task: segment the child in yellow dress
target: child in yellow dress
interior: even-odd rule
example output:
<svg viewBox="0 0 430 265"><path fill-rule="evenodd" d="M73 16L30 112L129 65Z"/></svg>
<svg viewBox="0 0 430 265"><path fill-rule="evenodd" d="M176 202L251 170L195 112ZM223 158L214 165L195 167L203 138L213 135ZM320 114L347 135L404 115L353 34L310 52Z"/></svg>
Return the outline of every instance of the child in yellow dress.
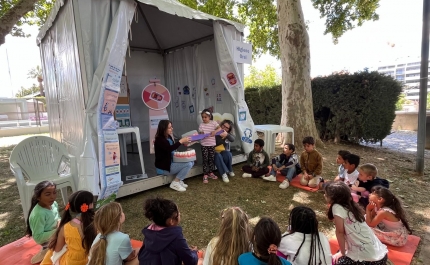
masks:
<svg viewBox="0 0 430 265"><path fill-rule="evenodd" d="M52 237L49 243L49 250L42 261L41 265L86 265L88 261L89 252L93 241L97 235L93 223L94 214L93 207L93 193L86 191L78 191L69 196L69 202L66 206L59 226L56 232ZM71 215L75 216L73 219Z"/></svg>

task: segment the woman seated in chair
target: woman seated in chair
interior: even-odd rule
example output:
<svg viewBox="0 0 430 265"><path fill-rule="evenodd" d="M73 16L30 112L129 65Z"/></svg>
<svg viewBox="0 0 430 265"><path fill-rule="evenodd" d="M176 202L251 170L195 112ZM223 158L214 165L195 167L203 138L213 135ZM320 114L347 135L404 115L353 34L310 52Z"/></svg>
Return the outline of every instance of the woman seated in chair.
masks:
<svg viewBox="0 0 430 265"><path fill-rule="evenodd" d="M225 119L220 124L221 129L225 131L219 135L215 136L216 142L214 161L219 173L225 183L229 182L229 177L228 179L227 173L231 178L235 175L232 168L232 154L230 151L230 142L232 142L236 139L233 133L233 126L234 126L232 121Z"/></svg>
<svg viewBox="0 0 430 265"><path fill-rule="evenodd" d="M154 145L155 157L155 165L157 174L164 175L176 175L176 178L171 182L170 187L171 188L178 191L186 191L187 186L183 181L186 176L190 170L193 166L194 162L173 162L172 159L173 152L183 144L190 143L190 137L185 137L181 139L175 143L173 136L173 130L172 123L168 120L161 120L158 125L158 128L155 137Z"/></svg>

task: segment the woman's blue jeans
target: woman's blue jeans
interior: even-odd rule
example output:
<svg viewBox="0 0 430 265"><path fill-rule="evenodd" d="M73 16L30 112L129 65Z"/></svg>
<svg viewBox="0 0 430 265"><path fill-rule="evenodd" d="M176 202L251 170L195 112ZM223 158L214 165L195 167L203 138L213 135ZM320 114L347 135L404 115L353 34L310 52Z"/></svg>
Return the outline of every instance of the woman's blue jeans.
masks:
<svg viewBox="0 0 430 265"><path fill-rule="evenodd" d="M232 167L232 153L229 151L223 151L219 153L217 152L215 152L214 161L219 173L222 175L229 172L233 172Z"/></svg>
<svg viewBox="0 0 430 265"><path fill-rule="evenodd" d="M176 178L181 179L179 180L184 180L191 168L193 167L194 163L195 162L172 162L170 168L170 172L165 170L163 170L163 175L175 175L176 173Z"/></svg>

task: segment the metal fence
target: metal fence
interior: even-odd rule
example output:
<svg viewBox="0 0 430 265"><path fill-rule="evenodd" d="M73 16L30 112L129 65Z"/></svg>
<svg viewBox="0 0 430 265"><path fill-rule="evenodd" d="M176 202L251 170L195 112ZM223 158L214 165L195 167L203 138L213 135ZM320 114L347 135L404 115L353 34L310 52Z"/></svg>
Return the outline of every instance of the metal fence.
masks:
<svg viewBox="0 0 430 265"><path fill-rule="evenodd" d="M31 98L0 98L0 129L23 127L48 126L48 115L47 110L46 101L44 97L35 97Z"/></svg>

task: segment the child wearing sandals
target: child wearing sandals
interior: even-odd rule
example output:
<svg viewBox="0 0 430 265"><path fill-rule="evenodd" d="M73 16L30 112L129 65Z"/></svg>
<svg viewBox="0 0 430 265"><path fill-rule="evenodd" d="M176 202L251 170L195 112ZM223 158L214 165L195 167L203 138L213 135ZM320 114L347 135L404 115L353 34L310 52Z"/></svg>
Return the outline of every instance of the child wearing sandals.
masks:
<svg viewBox="0 0 430 265"><path fill-rule="evenodd" d="M331 265L332 263L332 257L329 242L324 234L318 231L318 221L315 212L310 208L303 206L299 206L292 209L289 219L289 231L282 235L281 243L278 249L278 255L285 258L294 265L310 264Z"/></svg>
<svg viewBox="0 0 430 265"><path fill-rule="evenodd" d="M377 238L370 227L366 224L364 215L362 209L357 203L353 201L349 187L344 182L338 181L328 183L325 187L325 192L324 196L326 200L330 205L327 214L329 220L333 220L335 225L336 235L340 250L333 257L333 263L341 265L385 265L387 261L387 255L388 251L386 246Z"/></svg>
<svg viewBox="0 0 430 265"><path fill-rule="evenodd" d="M253 252L248 252L240 255L238 259L239 265L291 265L291 263L285 259L281 257L277 256L278 247L281 241L281 232L278 226L271 218L267 217L262 217L256 225L252 236L253 246Z"/></svg>
<svg viewBox="0 0 430 265"><path fill-rule="evenodd" d="M206 248L203 265L230 264L237 264L239 255L250 251L250 229L248 223L248 216L240 207L231 207L223 210L221 213L221 223L218 235L211 240Z"/></svg>
<svg viewBox="0 0 430 265"><path fill-rule="evenodd" d="M33 237L34 241L42 247L40 251L31 258L31 264L36 264L41 262L48 251L48 247L49 239L55 232L61 218L60 217L56 200L57 193L56 190L56 184L50 181L42 181L35 186L32 198L31 199L31 204L27 220L27 231L26 229L27 236Z"/></svg>
<svg viewBox="0 0 430 265"><path fill-rule="evenodd" d="M77 191L70 196L68 200L69 202L65 208L58 228L56 232L52 237L48 246L49 250L40 265L86 265L88 261L88 257L91 246L96 236L96 232L93 225L93 219L94 215L93 206L93 201L94 197L92 193L87 191ZM74 217L72 219L72 213Z"/></svg>
<svg viewBox="0 0 430 265"><path fill-rule="evenodd" d="M201 116L203 121L199 126L199 133L207 134L210 133L210 136L203 139L200 142L202 150L203 162L203 172L204 174L203 179L203 183L208 183L208 178L215 179L219 178L213 173L215 168L214 164L215 148L216 144L215 135L221 129L217 122L213 121L213 117L212 113L209 109L205 109L201 112Z"/></svg>
<svg viewBox="0 0 430 265"><path fill-rule="evenodd" d="M387 188L380 186L376 186L372 188L373 192L369 196L369 203L366 208L366 222L372 229L378 239L383 243L395 246L404 246L407 242L407 237L412 231L409 226L404 209L402 207L400 200Z"/></svg>

